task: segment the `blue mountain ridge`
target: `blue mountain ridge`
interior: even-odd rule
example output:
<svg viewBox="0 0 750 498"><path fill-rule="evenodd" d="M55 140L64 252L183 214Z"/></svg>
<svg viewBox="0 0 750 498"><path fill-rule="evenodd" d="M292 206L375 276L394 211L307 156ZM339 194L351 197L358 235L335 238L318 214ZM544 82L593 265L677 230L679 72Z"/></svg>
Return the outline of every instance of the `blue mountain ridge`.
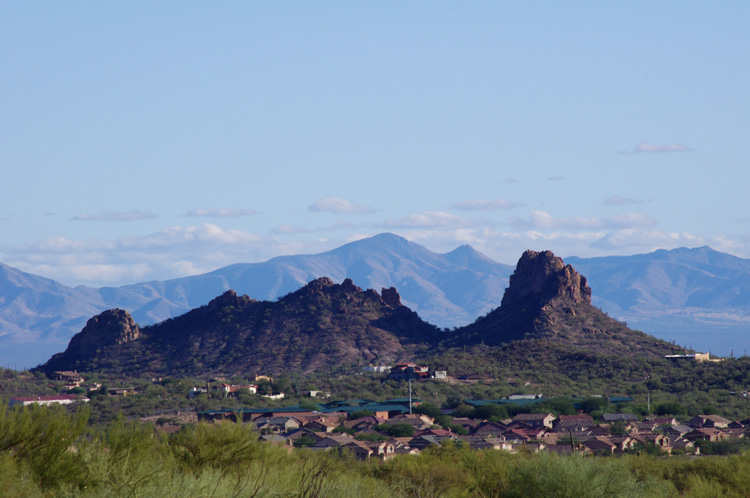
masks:
<svg viewBox="0 0 750 498"><path fill-rule="evenodd" d="M466 244L442 255L394 234L385 233L350 243L321 254L277 257L262 263L234 264L202 275L115 287L92 288L81 286L74 288L0 264L0 365L22 368L33 366L65 348L70 338L82 328L90 317L106 309L117 308L128 310L140 325L152 324L201 306L230 288L255 299L273 300L295 290L316 278L326 276L339 283L349 277L361 288L397 287L404 303L424 319L443 328L467 324L498 306L514 267L496 262ZM593 291L593 303L614 317L626 321L629 326L682 345L723 355L742 354L750 341L750 261L703 247L691 249L658 250L647 254L590 258L567 257L565 261L586 277Z"/></svg>

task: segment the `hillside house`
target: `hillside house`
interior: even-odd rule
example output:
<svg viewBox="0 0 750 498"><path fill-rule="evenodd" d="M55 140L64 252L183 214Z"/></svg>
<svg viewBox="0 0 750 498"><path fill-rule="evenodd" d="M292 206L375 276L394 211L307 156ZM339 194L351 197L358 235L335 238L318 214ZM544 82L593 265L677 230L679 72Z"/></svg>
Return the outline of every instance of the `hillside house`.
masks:
<svg viewBox="0 0 750 498"><path fill-rule="evenodd" d="M387 365L369 365L361 367L361 370L368 373L377 374L387 373L392 367Z"/></svg>
<svg viewBox="0 0 750 498"><path fill-rule="evenodd" d="M53 380L65 382L65 389L72 389L76 387L80 387L85 380L77 371L55 371L52 376Z"/></svg>
<svg viewBox="0 0 750 498"><path fill-rule="evenodd" d="M9 407L34 405L34 404L47 406L55 404L71 404L77 402L89 402L88 398L75 395L45 395L47 396L25 397L11 397L9 403Z"/></svg>
<svg viewBox="0 0 750 498"><path fill-rule="evenodd" d="M257 385L250 384L242 385L231 385L226 383L222 383L217 385L212 386L211 389L216 392L221 393L224 397L236 395L237 392L241 389L247 389L249 392L254 394L257 393Z"/></svg>
<svg viewBox="0 0 750 498"><path fill-rule="evenodd" d="M420 380L429 378L429 368L425 366L421 366L411 363L402 363L392 367L387 379L400 381L401 380Z"/></svg>

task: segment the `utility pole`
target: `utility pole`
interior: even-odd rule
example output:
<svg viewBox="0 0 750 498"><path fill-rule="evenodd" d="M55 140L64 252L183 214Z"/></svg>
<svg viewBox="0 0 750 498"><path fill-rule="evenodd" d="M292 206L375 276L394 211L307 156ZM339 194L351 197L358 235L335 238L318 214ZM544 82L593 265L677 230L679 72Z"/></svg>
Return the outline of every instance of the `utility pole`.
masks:
<svg viewBox="0 0 750 498"><path fill-rule="evenodd" d="M412 380L411 377L408 381L408 387L409 405L409 414L412 414Z"/></svg>

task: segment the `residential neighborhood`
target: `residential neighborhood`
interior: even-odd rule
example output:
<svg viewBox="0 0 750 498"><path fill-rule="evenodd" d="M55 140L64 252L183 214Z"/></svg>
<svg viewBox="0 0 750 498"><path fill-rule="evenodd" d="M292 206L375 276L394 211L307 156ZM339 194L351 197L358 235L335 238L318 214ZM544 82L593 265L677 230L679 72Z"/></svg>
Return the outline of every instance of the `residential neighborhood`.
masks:
<svg viewBox="0 0 750 498"><path fill-rule="evenodd" d="M422 413L410 413L409 399L391 399L379 403L366 400L341 401L321 404L319 410L310 410L298 405L275 409L214 410L198 413L198 420L217 422L252 423L260 433L260 438L268 443L291 448L308 448L315 450L351 451L357 458L366 459L374 458L387 459L398 454L418 454L427 447L448 441L476 449L492 449L513 452L545 452L608 455L657 449L665 454L681 453L700 454L699 441L717 442L744 437L750 428L750 420L732 421L716 415L700 415L684 421L671 417L648 416L641 418L629 413L607 413L596 419L585 413L555 416L551 413L520 413L509 419L494 421L452 416L450 429L439 427L434 418ZM467 400L483 407L486 400ZM420 404L420 400L413 400L412 409ZM352 418L365 412L369 414Z"/></svg>

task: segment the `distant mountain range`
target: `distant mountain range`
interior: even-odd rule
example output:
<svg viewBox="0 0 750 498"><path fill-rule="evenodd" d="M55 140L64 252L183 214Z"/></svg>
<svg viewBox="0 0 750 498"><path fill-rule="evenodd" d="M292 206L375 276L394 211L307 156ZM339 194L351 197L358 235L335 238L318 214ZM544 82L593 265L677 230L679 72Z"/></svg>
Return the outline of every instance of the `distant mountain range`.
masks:
<svg viewBox="0 0 750 498"><path fill-rule="evenodd" d="M274 300L299 288L315 278L328 277L338 284L348 277L361 288L398 288L403 303L429 323L448 328L468 324L499 305L514 267L496 262L465 245L445 254L438 254L396 235L386 233L351 243L321 254L278 257L262 263L232 265L203 275L170 280L96 289L82 286L74 288L0 264L0 365L23 368L35 365L64 349L72 336L81 330L89 318L106 309L121 308L130 312L137 323L147 325L180 315L209 301L229 289L259 300ZM679 249L629 256L564 259L587 278L594 291L593 303L614 317L653 335L701 350L710 350L716 354L744 354L750 335L750 261L702 247L695 249Z"/></svg>

